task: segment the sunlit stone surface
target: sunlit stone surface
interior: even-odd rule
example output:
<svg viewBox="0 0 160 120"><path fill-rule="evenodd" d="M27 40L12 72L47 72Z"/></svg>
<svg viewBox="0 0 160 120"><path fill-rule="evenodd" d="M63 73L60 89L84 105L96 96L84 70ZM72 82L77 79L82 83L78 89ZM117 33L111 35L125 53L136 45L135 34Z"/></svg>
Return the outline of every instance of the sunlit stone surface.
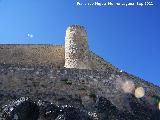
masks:
<svg viewBox="0 0 160 120"><path fill-rule="evenodd" d="M145 93L145 91L143 87L138 87L137 89L136 87L135 93L135 97L140 98L144 97Z"/></svg>

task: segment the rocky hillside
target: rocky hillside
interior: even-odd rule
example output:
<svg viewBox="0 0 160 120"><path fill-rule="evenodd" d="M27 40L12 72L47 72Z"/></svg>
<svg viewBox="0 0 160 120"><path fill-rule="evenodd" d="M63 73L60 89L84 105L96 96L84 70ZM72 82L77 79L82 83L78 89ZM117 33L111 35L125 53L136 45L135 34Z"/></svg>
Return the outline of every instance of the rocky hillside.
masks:
<svg viewBox="0 0 160 120"><path fill-rule="evenodd" d="M160 120L160 112L159 108L160 96L160 88L139 78L129 74L125 72L109 69L105 71L90 70L70 69L56 69L52 66L34 65L6 64L0 64L0 103L1 109L0 115L2 120ZM144 96L138 97L135 94L136 88L141 87L145 90Z"/></svg>

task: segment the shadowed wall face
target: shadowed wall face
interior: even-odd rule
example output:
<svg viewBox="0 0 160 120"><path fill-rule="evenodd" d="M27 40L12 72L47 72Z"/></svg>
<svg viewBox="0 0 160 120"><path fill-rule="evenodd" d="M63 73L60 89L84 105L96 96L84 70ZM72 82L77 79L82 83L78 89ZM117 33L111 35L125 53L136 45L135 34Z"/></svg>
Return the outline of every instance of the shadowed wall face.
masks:
<svg viewBox="0 0 160 120"><path fill-rule="evenodd" d="M58 67L63 67L64 65L64 46L62 45L21 45L7 44L5 45L1 44L0 47L0 57L1 55L0 63L5 64L12 64L29 65L33 66L38 65L48 65L53 66L57 68Z"/></svg>

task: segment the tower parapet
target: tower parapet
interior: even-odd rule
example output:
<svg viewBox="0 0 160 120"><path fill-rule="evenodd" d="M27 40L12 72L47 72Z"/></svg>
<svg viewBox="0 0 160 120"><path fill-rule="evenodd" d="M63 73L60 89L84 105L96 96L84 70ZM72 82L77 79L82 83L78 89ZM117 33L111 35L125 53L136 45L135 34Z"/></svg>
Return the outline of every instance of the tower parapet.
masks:
<svg viewBox="0 0 160 120"><path fill-rule="evenodd" d="M66 32L65 41L65 63L64 67L69 68L88 69L89 69L89 58L88 60L89 55L88 42L87 33L84 27L79 25L71 25L71 26L67 28Z"/></svg>

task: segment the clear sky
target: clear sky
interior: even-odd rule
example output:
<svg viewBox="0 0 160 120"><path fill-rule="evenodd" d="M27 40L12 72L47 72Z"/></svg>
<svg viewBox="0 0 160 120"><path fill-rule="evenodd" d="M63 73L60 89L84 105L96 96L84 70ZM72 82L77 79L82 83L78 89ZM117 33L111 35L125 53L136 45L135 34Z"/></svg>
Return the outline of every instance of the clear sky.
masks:
<svg viewBox="0 0 160 120"><path fill-rule="evenodd" d="M85 26L88 32L89 45L90 49L102 57L121 69L128 72L138 76L148 81L160 86L160 4L159 0L151 0L156 4L153 6L142 6L144 7L136 6L125 7L123 6L119 7L113 6L77 6L76 3L77 1L82 2L106 2L111 1L115 2L116 0L60 0L0 0L0 44L64 44L65 31L67 27L72 24L79 24ZM130 2L143 2L146 0L119 0L119 2L129 1Z"/></svg>

